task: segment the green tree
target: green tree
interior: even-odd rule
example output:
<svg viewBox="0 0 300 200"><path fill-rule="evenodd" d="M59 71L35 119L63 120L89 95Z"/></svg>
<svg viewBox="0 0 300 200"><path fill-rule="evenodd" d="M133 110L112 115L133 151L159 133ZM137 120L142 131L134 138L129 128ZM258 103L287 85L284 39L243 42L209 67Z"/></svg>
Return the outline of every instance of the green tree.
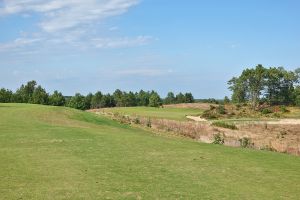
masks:
<svg viewBox="0 0 300 200"><path fill-rule="evenodd" d="M30 96L30 101L28 102L35 104L40 104L47 105L49 101L49 96L45 89L43 88L39 85L39 86L35 88L31 97Z"/></svg>
<svg viewBox="0 0 300 200"><path fill-rule="evenodd" d="M155 92L152 92L152 93L149 100L149 106L152 107L159 107L162 103L160 96Z"/></svg>
<svg viewBox="0 0 300 200"><path fill-rule="evenodd" d="M93 95L94 94L90 93L85 97L85 109L90 109L92 104Z"/></svg>
<svg viewBox="0 0 300 200"><path fill-rule="evenodd" d="M165 104L172 104L176 103L176 99L174 93L172 92L168 92L167 96L164 101Z"/></svg>
<svg viewBox="0 0 300 200"><path fill-rule="evenodd" d="M186 99L185 101L185 95L183 95L180 91L180 93L176 95L176 103L185 103Z"/></svg>
<svg viewBox="0 0 300 200"><path fill-rule="evenodd" d="M61 93L56 90L55 90L53 94L51 96L50 94L49 100L49 104L55 106L64 106L66 102L65 97L61 94L63 93Z"/></svg>
<svg viewBox="0 0 300 200"><path fill-rule="evenodd" d="M92 99L91 104L91 108L95 109L100 108L101 108L101 101L103 96L101 92L99 91L95 93Z"/></svg>
<svg viewBox="0 0 300 200"><path fill-rule="evenodd" d="M12 100L13 92L9 90L2 88L0 91L0 103L8 103L12 102Z"/></svg>
<svg viewBox="0 0 300 200"><path fill-rule="evenodd" d="M71 97L71 98L68 102L67 106L73 108L81 110L85 110L86 108L85 97L79 93L76 93L75 96Z"/></svg>
<svg viewBox="0 0 300 200"><path fill-rule="evenodd" d="M142 90L141 89L137 96L138 107L139 106L148 106L149 104L149 100L150 96L149 92L146 92Z"/></svg>
<svg viewBox="0 0 300 200"><path fill-rule="evenodd" d="M192 94L193 93L185 93L185 103L194 103L194 98Z"/></svg>

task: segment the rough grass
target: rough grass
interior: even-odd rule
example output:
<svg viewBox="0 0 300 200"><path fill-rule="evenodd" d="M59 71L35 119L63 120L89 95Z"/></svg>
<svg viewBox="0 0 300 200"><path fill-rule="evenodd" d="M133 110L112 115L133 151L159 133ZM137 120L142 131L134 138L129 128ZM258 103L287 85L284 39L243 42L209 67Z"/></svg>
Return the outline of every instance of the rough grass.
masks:
<svg viewBox="0 0 300 200"><path fill-rule="evenodd" d="M143 107L122 107L120 108L110 108L102 109L106 112L108 112L119 113L125 115L136 115L146 117L156 118L165 119L178 120L183 121L187 121L186 116L187 115L200 115L204 111L200 109L190 108L163 108Z"/></svg>
<svg viewBox="0 0 300 200"><path fill-rule="evenodd" d="M90 113L64 108L40 106L36 105L0 104L0 199L163 199L299 199L300 193L300 161L299 157L263 151L256 151L248 149L240 149L199 143L184 139L163 137L154 135L149 132L127 126Z"/></svg>

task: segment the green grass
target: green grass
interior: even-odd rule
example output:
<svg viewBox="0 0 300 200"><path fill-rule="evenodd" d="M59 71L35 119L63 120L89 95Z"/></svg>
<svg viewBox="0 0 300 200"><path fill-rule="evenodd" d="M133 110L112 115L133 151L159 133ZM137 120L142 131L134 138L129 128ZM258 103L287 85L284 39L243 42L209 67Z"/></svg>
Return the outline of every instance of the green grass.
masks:
<svg viewBox="0 0 300 200"><path fill-rule="evenodd" d="M158 118L169 119L174 120L178 120L182 121L187 120L185 115L200 115L204 111L203 110L192 108L163 108L143 107L122 107L118 108L114 108L104 109L109 112L118 113L126 115L136 115L145 117Z"/></svg>
<svg viewBox="0 0 300 200"><path fill-rule="evenodd" d="M300 193L300 157L264 151L258 151L247 149L232 148L216 145L198 143L187 139L173 138L158 136L144 130L130 127L93 114L66 108L15 104L0 104L0 199L106 199L299 199Z"/></svg>

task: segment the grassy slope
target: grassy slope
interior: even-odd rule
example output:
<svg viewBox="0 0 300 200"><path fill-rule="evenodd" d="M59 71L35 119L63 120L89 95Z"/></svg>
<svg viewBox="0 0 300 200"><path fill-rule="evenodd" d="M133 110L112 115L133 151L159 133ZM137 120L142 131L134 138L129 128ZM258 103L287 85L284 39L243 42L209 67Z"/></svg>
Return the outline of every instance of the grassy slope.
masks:
<svg viewBox="0 0 300 200"><path fill-rule="evenodd" d="M181 120L179 121L187 120L185 116L188 115L199 115L203 112L201 109L189 108L163 108L143 107L122 107L118 108L114 108L104 109L108 112L120 113L130 115L137 115L147 117L156 118L160 118L176 120Z"/></svg>
<svg viewBox="0 0 300 200"><path fill-rule="evenodd" d="M230 148L216 145L203 144L187 140L157 136L145 131L129 127L91 114L64 108L51 107L32 105L0 104L0 199L123 199L265 199L298 199L300 195L300 158L287 155L269 152Z"/></svg>

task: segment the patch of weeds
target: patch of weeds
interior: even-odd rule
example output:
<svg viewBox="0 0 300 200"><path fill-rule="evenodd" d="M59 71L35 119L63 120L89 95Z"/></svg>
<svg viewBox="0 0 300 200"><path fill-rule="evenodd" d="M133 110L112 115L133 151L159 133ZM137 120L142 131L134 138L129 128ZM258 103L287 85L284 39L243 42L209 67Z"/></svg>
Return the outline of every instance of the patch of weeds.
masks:
<svg viewBox="0 0 300 200"><path fill-rule="evenodd" d="M286 113L289 112L289 111L286 106L280 106L280 110L282 113Z"/></svg>
<svg viewBox="0 0 300 200"><path fill-rule="evenodd" d="M201 116L202 118L209 119L216 119L219 117L217 115L213 113L209 110L206 110L206 112L205 110Z"/></svg>
<svg viewBox="0 0 300 200"><path fill-rule="evenodd" d="M216 144L223 145L224 143L224 136L219 133L218 133L213 136L214 138L214 142L213 140L212 144Z"/></svg>
<svg viewBox="0 0 300 200"><path fill-rule="evenodd" d="M141 123L139 118L137 117L133 119L133 123L136 124L140 124Z"/></svg>
<svg viewBox="0 0 300 200"><path fill-rule="evenodd" d="M261 113L265 115L272 113L273 113L273 111L267 108L265 108L261 110Z"/></svg>
<svg viewBox="0 0 300 200"><path fill-rule="evenodd" d="M152 127L151 120L149 117L146 123L146 126L150 128Z"/></svg>
<svg viewBox="0 0 300 200"><path fill-rule="evenodd" d="M214 126L230 129L235 130L237 130L238 129L235 124L229 123L227 123L223 121L216 121L211 124Z"/></svg>
<svg viewBox="0 0 300 200"><path fill-rule="evenodd" d="M240 146L244 148L248 148L251 147L252 143L251 145L251 141L250 138L244 137L240 139L239 138Z"/></svg>
<svg viewBox="0 0 300 200"><path fill-rule="evenodd" d="M222 115L226 114L226 111L224 106L223 105L219 105L217 108L217 113Z"/></svg>

